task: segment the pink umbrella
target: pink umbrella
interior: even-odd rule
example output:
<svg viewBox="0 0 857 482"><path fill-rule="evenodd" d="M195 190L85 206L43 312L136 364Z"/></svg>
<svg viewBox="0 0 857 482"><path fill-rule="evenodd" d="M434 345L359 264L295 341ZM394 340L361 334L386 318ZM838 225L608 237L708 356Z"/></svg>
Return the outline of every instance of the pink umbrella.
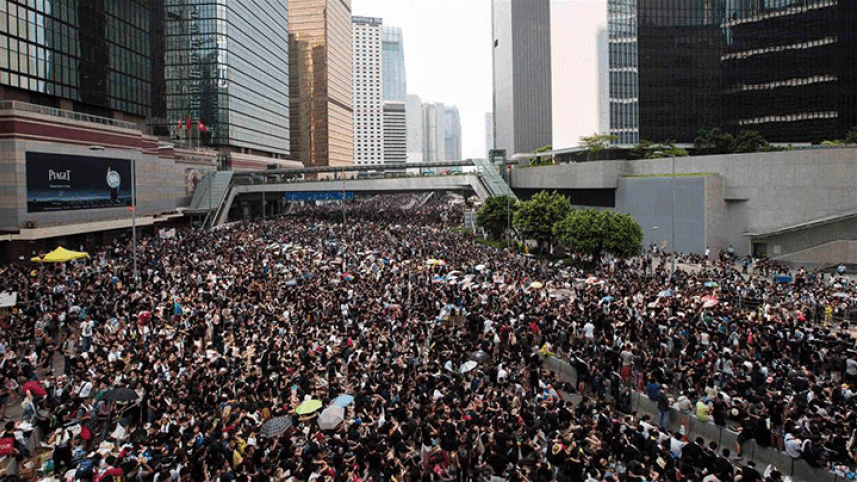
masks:
<svg viewBox="0 0 857 482"><path fill-rule="evenodd" d="M354 276L350 273L345 273L341 276L347 281L350 281L354 279Z"/></svg>
<svg viewBox="0 0 857 482"><path fill-rule="evenodd" d="M705 296L701 298L704 303L703 304L703 308L710 308L718 305L720 300L715 297L711 296Z"/></svg>

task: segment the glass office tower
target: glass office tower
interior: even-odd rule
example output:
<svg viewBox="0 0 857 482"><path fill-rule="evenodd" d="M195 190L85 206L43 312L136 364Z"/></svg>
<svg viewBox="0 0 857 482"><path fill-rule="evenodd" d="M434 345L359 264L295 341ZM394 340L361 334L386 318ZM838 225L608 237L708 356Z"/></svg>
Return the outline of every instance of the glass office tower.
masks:
<svg viewBox="0 0 857 482"><path fill-rule="evenodd" d="M128 120L138 120L150 115L152 56L150 46L148 2L131 0L0 0L0 87L3 97L106 117L122 117Z"/></svg>
<svg viewBox="0 0 857 482"><path fill-rule="evenodd" d="M292 145L293 157L307 166L347 165L353 163L354 153L353 146L352 59L352 25L350 0L289 0L290 46L290 85Z"/></svg>
<svg viewBox="0 0 857 482"><path fill-rule="evenodd" d="M166 68L167 116L174 136L205 145L238 149L245 153L278 158L288 156L290 152L289 101L288 81L289 69L288 34L288 11L285 3L254 0L231 2L224 0L165 0L166 16ZM187 131L187 119L191 120L191 130Z"/></svg>
<svg viewBox="0 0 857 482"><path fill-rule="evenodd" d="M857 122L857 2L841 0L731 0L719 2L708 0L608 0L610 74L611 133L618 135L621 143L635 143L641 140L693 143L699 129L715 127L734 134L744 130L756 130L770 142L817 142L842 138Z"/></svg>

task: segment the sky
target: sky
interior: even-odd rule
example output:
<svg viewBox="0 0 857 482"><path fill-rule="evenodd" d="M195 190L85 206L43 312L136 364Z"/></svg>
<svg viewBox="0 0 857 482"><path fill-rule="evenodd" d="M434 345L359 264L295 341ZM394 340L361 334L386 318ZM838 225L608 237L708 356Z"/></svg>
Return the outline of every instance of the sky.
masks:
<svg viewBox="0 0 857 482"><path fill-rule="evenodd" d="M403 31L408 93L419 96L422 102L438 102L459 107L462 129L462 154L464 158L485 157L485 113L492 111L491 0L352 0L352 14L356 16L382 17L385 25L400 26ZM606 27L606 0L551 0L553 111L554 148L576 146L580 137L600 130L598 108L599 82L596 39L599 27Z"/></svg>

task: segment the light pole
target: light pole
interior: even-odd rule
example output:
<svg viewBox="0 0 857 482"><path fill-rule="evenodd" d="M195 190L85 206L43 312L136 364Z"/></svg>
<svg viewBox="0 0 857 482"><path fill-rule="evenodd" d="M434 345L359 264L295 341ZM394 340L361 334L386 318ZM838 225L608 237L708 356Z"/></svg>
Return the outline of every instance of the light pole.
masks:
<svg viewBox="0 0 857 482"><path fill-rule="evenodd" d="M654 249L657 245L655 234L659 227L654 225L651 229L651 244L652 248L650 249L651 257L651 273L654 277L655 270Z"/></svg>
<svg viewBox="0 0 857 482"><path fill-rule="evenodd" d="M671 155L672 167L672 177L671 182L672 186L671 221L671 239L672 261L672 273L675 273L676 269L676 260L677 252L675 244L675 180L675 155Z"/></svg>
<svg viewBox="0 0 857 482"><path fill-rule="evenodd" d="M137 217L136 186L136 158L132 157L132 171L131 175L132 179L131 187L132 197L132 247L133 255L132 253L133 265L133 278L136 286L138 282L137 253L136 219Z"/></svg>

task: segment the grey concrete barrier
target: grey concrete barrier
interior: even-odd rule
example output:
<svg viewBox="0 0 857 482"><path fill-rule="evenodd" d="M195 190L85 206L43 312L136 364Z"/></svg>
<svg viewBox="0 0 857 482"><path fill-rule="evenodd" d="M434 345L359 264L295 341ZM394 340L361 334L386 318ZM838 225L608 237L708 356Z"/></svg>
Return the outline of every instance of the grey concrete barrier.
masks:
<svg viewBox="0 0 857 482"><path fill-rule="evenodd" d="M824 469L814 468L801 459L793 459L784 452L772 447L763 448L758 446L754 440L747 440L743 446L743 460L735 465L741 466L751 459L755 462L757 470L763 472L770 463L785 475L790 475L795 481L816 482L840 482L842 478ZM686 423L686 430L688 441L701 436L707 444L712 441L717 442L720 448L729 448L734 456L734 448L738 433L730 427L720 427L711 422L702 422L692 413L683 413L671 408L669 432L679 431L682 423ZM575 368L567 362L554 357L543 357L543 368L559 374L564 381L576 383L577 375ZM639 415L650 415L656 425L658 415L657 404L649 399L645 394L633 390L631 408Z"/></svg>

